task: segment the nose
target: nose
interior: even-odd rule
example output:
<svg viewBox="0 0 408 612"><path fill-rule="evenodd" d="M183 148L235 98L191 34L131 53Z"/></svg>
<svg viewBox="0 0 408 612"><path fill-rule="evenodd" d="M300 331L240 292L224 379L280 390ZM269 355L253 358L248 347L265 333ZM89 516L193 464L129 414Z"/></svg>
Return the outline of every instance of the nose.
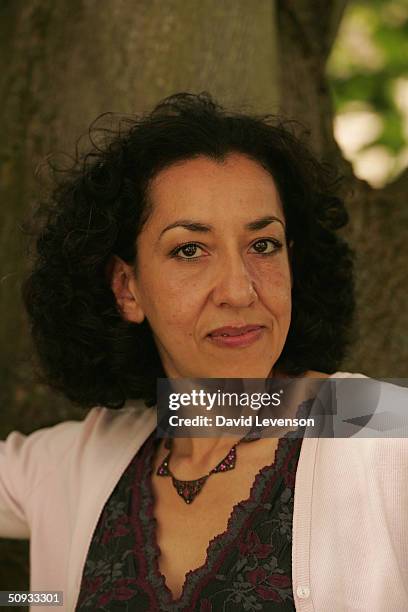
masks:
<svg viewBox="0 0 408 612"><path fill-rule="evenodd" d="M216 279L213 291L213 301L218 306L226 305L237 308L248 307L255 302L258 298L256 287L250 271L240 255L235 254L223 258L219 263L216 275Z"/></svg>

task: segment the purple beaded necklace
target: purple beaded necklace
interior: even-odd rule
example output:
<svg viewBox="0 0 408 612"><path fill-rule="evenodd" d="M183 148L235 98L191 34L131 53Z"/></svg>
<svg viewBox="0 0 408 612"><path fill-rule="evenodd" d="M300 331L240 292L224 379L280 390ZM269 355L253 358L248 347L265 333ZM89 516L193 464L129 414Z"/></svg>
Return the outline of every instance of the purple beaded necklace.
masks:
<svg viewBox="0 0 408 612"><path fill-rule="evenodd" d="M235 469L236 459L236 447L242 442L251 442L260 438L251 436L250 438L248 434L233 445L224 458L206 475L194 480L178 480L171 471L169 467L169 463L172 451L172 439L168 438L165 443L165 448L169 449L169 452L158 468L156 474L164 477L171 476L173 485L180 497L188 504L192 503L203 487L208 478L215 473L226 472Z"/></svg>

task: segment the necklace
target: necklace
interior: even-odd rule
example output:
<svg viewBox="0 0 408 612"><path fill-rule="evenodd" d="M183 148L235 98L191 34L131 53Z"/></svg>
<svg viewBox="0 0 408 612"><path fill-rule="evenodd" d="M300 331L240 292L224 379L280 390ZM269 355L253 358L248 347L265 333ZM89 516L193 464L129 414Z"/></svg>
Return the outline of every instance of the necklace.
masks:
<svg viewBox="0 0 408 612"><path fill-rule="evenodd" d="M242 442L251 442L260 438L258 437L251 437L247 434L231 447L226 456L207 474L195 480L178 480L171 471L169 466L172 450L172 439L168 438L165 443L165 448L169 449L169 452L162 462L157 470L156 474L163 477L170 476L174 487L181 498L188 504L192 503L203 487L207 480L212 474L226 472L234 469L236 462L236 447Z"/></svg>

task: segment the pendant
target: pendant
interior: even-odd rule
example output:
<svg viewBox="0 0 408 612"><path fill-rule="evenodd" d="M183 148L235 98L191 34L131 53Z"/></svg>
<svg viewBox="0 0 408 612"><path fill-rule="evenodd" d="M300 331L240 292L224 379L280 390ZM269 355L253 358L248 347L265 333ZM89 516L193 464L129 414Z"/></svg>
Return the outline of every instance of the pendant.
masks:
<svg viewBox="0 0 408 612"><path fill-rule="evenodd" d="M173 485L179 495L186 504L191 504L202 489L209 476L216 473L226 472L235 468L236 460L236 443L230 450L224 459L219 462L216 467L211 470L208 474L195 480L187 481L179 480L174 476L169 467L169 462L171 454L171 444L170 447L170 451L159 467L156 473L159 476L171 476Z"/></svg>
<svg viewBox="0 0 408 612"><path fill-rule="evenodd" d="M186 504L190 504L195 498L199 493L207 480L208 476L203 477L193 481L184 481L178 480L172 475L172 481L175 488L178 494L183 500Z"/></svg>

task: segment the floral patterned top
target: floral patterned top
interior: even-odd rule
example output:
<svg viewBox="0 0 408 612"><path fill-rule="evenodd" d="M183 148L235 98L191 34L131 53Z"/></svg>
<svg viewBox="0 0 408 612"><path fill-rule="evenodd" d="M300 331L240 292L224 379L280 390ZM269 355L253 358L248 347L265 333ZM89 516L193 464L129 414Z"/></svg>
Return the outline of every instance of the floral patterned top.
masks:
<svg viewBox="0 0 408 612"><path fill-rule="evenodd" d="M249 498L235 505L231 514L226 531L213 539L208 546L206 562L203 566L187 573L181 596L175 600L160 571L158 561L159 550L155 537L156 522L153 512L154 499L151 478L153 459L159 441L153 432L129 464L104 507L92 539L84 568L76 611L143 612L167 611L171 612L192 611L207 612L276 611L283 612L295 610L292 588L291 566L294 483L302 438L291 438L288 434L279 440L274 463L262 468L255 477Z"/></svg>

